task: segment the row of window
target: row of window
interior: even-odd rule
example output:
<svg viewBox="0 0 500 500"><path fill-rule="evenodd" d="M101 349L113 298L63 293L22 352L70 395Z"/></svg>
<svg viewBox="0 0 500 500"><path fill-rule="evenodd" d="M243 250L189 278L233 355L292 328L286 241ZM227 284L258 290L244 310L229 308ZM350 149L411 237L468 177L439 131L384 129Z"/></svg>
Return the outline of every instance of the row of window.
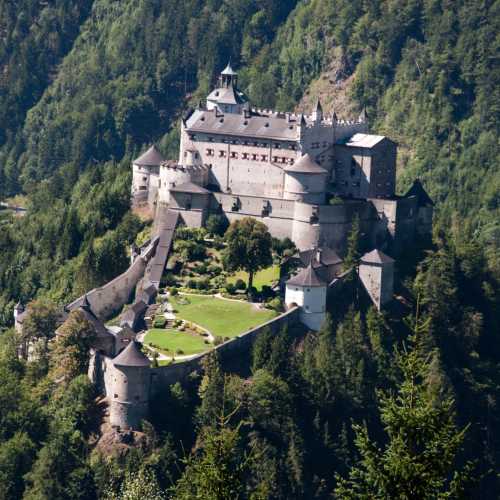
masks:
<svg viewBox="0 0 500 500"><path fill-rule="evenodd" d="M215 140L213 137L208 137L208 142L215 142L229 144L250 146L259 147L272 147L276 149L286 149L297 150L297 144L276 143L272 143L255 141L249 140L227 139L220 140L220 139ZM189 137L192 140L197 140L197 136L194 134L190 134Z"/></svg>
<svg viewBox="0 0 500 500"><path fill-rule="evenodd" d="M331 144L326 141L321 142L323 143L319 142L312 142L311 147L311 149L317 149L321 147L327 147Z"/></svg>
<svg viewBox="0 0 500 500"><path fill-rule="evenodd" d="M241 159L247 160L258 161L262 161L267 162L269 157L265 154L250 153L244 152L241 154ZM272 161L276 163L288 164L292 165L296 161L292 158L273 156ZM206 151L206 155L210 157L215 156L215 150L207 147ZM217 156L220 158L227 158L227 151L223 150L219 150ZM239 152L232 151L230 154L230 158L234 159L238 159L240 156Z"/></svg>

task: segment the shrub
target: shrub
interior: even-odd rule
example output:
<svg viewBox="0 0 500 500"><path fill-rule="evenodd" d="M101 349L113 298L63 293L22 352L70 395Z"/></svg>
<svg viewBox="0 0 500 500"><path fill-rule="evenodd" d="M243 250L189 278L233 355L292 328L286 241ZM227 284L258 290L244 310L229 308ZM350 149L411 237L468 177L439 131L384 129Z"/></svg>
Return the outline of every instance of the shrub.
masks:
<svg viewBox="0 0 500 500"><path fill-rule="evenodd" d="M188 279L186 283L187 287L192 289L196 289L197 287L197 280L193 279Z"/></svg>
<svg viewBox="0 0 500 500"><path fill-rule="evenodd" d="M177 349L175 352L176 355L183 355L184 353L185 352L181 349Z"/></svg>
<svg viewBox="0 0 500 500"><path fill-rule="evenodd" d="M214 345L216 345L216 346L221 344L225 341L224 340L221 336L215 336L214 341Z"/></svg>
<svg viewBox="0 0 500 500"><path fill-rule="evenodd" d="M164 281L165 285L169 287L174 285L176 284L176 280L173 274L171 273L167 273L162 281L163 283Z"/></svg>
<svg viewBox="0 0 500 500"><path fill-rule="evenodd" d="M213 235L223 236L229 225L228 221L226 217L222 215L210 215L206 222L206 227L207 231Z"/></svg>
<svg viewBox="0 0 500 500"><path fill-rule="evenodd" d="M225 287L228 294L233 295L235 293L236 289L234 285L235 284L230 283L226 283Z"/></svg>
<svg viewBox="0 0 500 500"><path fill-rule="evenodd" d="M256 288L252 286L252 287L247 290L247 293L249 297L253 298L257 296L258 295L257 290Z"/></svg>
<svg viewBox="0 0 500 500"><path fill-rule="evenodd" d="M279 297L277 297L271 300L266 304L266 308L270 309L280 312L284 311L283 310L283 306L281 301Z"/></svg>
<svg viewBox="0 0 500 500"><path fill-rule="evenodd" d="M156 328L164 328L166 324L167 321L165 317L163 316L158 316L154 318L153 327Z"/></svg>
<svg viewBox="0 0 500 500"><path fill-rule="evenodd" d="M274 296L274 292L273 292L271 287L267 285L264 285L262 288L261 294L264 300L265 300Z"/></svg>
<svg viewBox="0 0 500 500"><path fill-rule="evenodd" d="M206 270L209 274L213 276L217 276L221 274L222 270L222 268L221 267L214 264L212 264L206 268Z"/></svg>
<svg viewBox="0 0 500 500"><path fill-rule="evenodd" d="M234 285L236 290L246 290L246 284L244 280L240 279L238 279Z"/></svg>

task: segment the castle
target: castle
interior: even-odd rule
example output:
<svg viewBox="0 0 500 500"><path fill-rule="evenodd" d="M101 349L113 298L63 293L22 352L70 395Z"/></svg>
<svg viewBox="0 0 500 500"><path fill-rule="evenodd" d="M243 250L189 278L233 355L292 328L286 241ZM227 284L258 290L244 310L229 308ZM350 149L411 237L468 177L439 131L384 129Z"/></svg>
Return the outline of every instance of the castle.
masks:
<svg viewBox="0 0 500 500"><path fill-rule="evenodd" d="M154 145L133 162L132 201L137 206L147 206L155 215L154 235L140 248L131 248L131 265L124 273L65 306L61 312L61 324L72 311L79 311L95 329L97 339L90 356L89 377L106 397L110 407L110 422L115 428L138 429L142 419L147 418L150 397L199 368L205 353L171 365L153 367L135 339L146 310L155 300L178 223L201 228L211 214L225 216L230 222L248 216L261 220L275 238L291 238L299 250L295 258L300 271L283 282L285 312L268 322L214 347L222 361L248 353L256 337L267 328L275 332L285 326L301 323L311 330L318 330L325 319L327 299L343 293L344 278L354 270L342 270L347 238L355 219L359 221L362 244L368 251L361 258L356 272L370 299L379 310L392 300L396 258L419 238L429 236L432 229L433 203L418 180L404 196L395 195L397 145L385 136L368 134L365 112L357 120L346 121L324 114L319 101L310 115L252 109L244 93L238 89L237 75L228 64L220 76L219 85L197 109L189 110L182 120L179 158L177 162L166 161ZM129 302L134 295L134 302L120 315L119 326L105 326L104 321ZM16 329L20 332L28 311L19 303L14 311ZM21 346L24 356L29 356L30 346Z"/></svg>
<svg viewBox="0 0 500 500"><path fill-rule="evenodd" d="M136 205L146 204L153 210L167 203L170 209L178 212L187 226L202 227L210 214L224 214L230 222L245 216L251 216L264 222L273 236L280 238L289 237L301 251L323 245L343 255L353 218L358 215L364 247L376 248L395 256L414 243L416 236L429 234L432 227L433 205L418 181L404 197L395 195L396 157L397 145L387 137L368 133L365 112L353 121L339 120L336 114L324 115L319 99L311 115L253 109L243 92L238 89L237 73L228 65L220 75L218 87L195 109L189 110L182 119L179 157L177 162L165 160L154 145L133 162L132 198Z"/></svg>

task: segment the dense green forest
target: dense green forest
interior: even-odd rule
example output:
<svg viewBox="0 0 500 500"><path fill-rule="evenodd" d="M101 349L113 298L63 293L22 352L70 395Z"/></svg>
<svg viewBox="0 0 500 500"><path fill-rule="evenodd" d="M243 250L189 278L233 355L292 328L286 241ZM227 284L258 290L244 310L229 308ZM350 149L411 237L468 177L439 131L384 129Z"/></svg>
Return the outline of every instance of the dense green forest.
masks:
<svg viewBox="0 0 500 500"><path fill-rule="evenodd" d="M54 384L61 351L28 366L16 358L11 329L2 334L0 368L0 498L159 498L167 494L175 498L441 498L471 498L497 498L496 471L500 470L499 392L500 171L498 167L500 2L491 0L187 0L179 3L171 0L0 0L0 200L22 194L29 212L17 219L0 210L0 329L11 327L13 304L38 299L64 303L121 272L127 265L126 247L145 226L129 209L130 159L154 140L170 158L177 154L178 122L184 111L205 96L229 58L240 73L240 83L256 106L292 109L336 57L345 78L353 76L350 97L356 109L366 107L372 130L389 136L399 142L398 181L401 192L418 176L436 202L434 245L428 252L411 256L401 265L402 291L408 299L406 310L380 316L355 299L347 300L320 332L295 343L287 333L261 338L254 351L249 374L224 374L215 358L207 364L202 380L175 386L158 403L143 447L110 461L94 451L97 409L91 385L82 376L62 384ZM425 435L413 444L424 451L424 463L411 463L403 438L414 437L416 428ZM401 487L418 468L424 480L409 493Z"/></svg>

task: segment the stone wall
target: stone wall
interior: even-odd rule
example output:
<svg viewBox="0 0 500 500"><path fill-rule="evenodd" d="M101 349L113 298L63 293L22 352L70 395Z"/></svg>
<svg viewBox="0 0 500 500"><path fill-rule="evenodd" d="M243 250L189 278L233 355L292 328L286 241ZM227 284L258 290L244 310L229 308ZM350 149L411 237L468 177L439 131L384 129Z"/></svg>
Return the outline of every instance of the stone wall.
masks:
<svg viewBox="0 0 500 500"><path fill-rule="evenodd" d="M202 360L214 350L218 353L222 366L229 363L237 357L245 355L249 353L257 336L263 331L268 328L276 334L283 326L299 322L299 308L295 307L265 323L222 344L209 351L189 360L173 364L152 369L152 393L156 392L176 382L184 380L194 371L200 369Z"/></svg>
<svg viewBox="0 0 500 500"><path fill-rule="evenodd" d="M132 293L135 289L136 285L143 276L145 272L147 264L155 249L155 243L153 242L146 246L140 255L124 273L118 276L108 283L102 286L89 291L86 295L89 303L94 314L101 319L109 318L125 304L130 300ZM85 296L82 296L67 305L67 309L71 310L79 306Z"/></svg>

